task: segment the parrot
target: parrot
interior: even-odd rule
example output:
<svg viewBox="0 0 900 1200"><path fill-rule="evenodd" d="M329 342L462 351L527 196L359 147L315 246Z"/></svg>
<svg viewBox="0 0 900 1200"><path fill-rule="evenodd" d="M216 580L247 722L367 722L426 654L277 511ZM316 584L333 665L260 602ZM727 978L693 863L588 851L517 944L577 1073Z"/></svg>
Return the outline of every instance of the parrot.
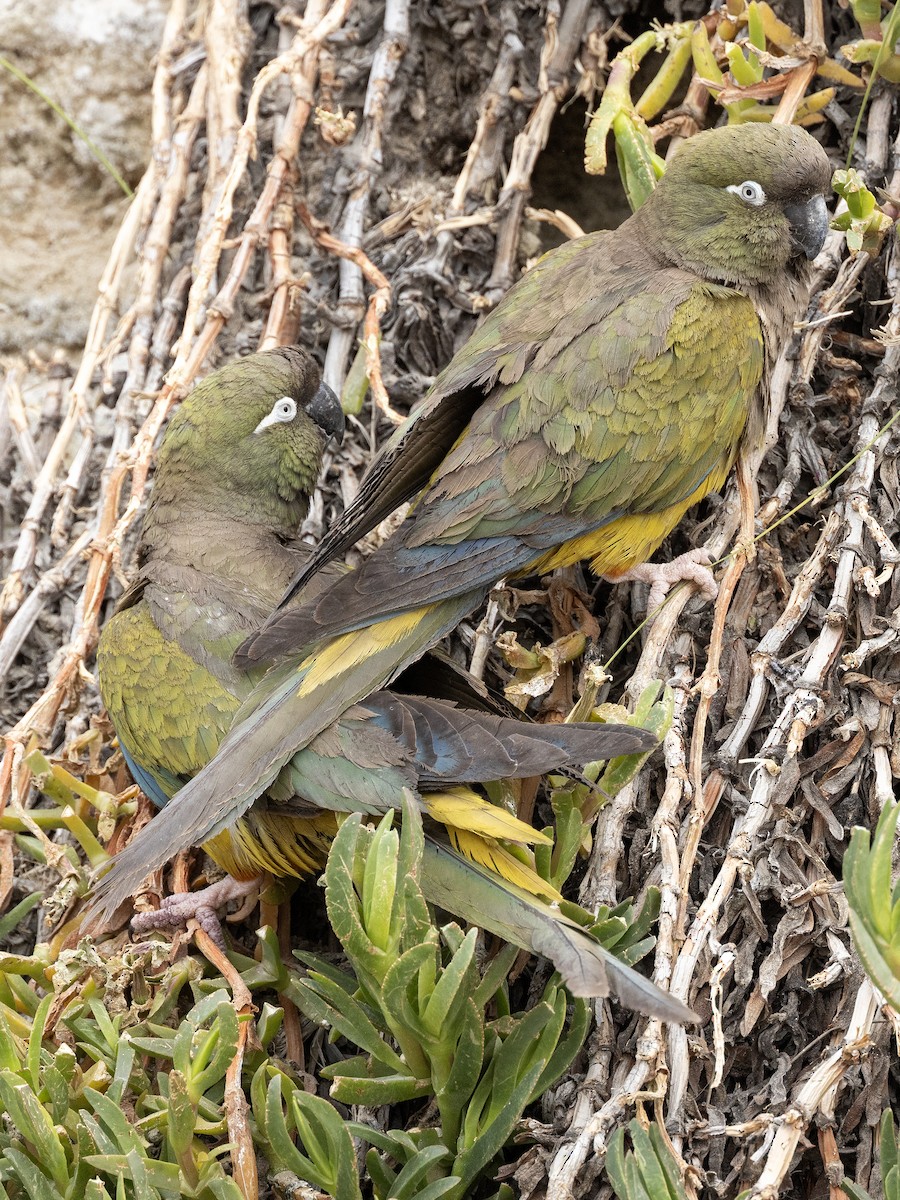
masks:
<svg viewBox="0 0 900 1200"><path fill-rule="evenodd" d="M344 414L311 356L297 347L248 356L215 372L197 386L172 418L161 447L138 550L139 572L102 631L96 656L101 693L132 776L162 810L113 861L111 907L135 891L155 860L154 830L177 810L182 787L212 758L246 701L271 684L267 667L239 668L231 661L235 648L268 614L309 552L290 540L307 509L327 436L342 434ZM693 1020L690 1010L617 959L553 907L562 896L503 843L534 843L546 837L466 785L496 778L527 777L621 754L645 753L657 744L654 735L632 726L608 724L543 725L498 714L483 688L437 658L418 667L416 686L427 680L432 696L379 690L350 707L293 756L247 811L207 832L203 848L229 876L199 893L166 897L161 912L140 914L131 922L135 931L181 923L191 914L214 936L222 937L214 909L256 887L262 873L298 878L321 869L343 813L380 816L412 796L427 817L423 887L431 901L517 944L551 957L574 994L605 995L610 989L632 1007L677 1021ZM325 584L340 568L317 575ZM289 661L271 670L294 672Z"/></svg>

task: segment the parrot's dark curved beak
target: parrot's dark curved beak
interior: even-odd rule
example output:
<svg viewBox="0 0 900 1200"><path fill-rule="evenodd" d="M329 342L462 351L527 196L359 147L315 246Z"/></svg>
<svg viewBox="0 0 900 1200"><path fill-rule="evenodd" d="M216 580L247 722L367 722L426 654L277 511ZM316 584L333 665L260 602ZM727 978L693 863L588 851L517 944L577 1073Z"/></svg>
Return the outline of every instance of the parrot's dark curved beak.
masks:
<svg viewBox="0 0 900 1200"><path fill-rule="evenodd" d="M817 194L805 203L786 206L784 212L789 222L792 238L796 247L802 251L807 259L812 260L817 256L823 245L829 226L829 216L824 197Z"/></svg>
<svg viewBox="0 0 900 1200"><path fill-rule="evenodd" d="M312 420L316 422L325 433L333 437L340 443L343 439L345 428L345 420L340 401L335 393L326 383L322 382L312 399L305 405L305 409Z"/></svg>

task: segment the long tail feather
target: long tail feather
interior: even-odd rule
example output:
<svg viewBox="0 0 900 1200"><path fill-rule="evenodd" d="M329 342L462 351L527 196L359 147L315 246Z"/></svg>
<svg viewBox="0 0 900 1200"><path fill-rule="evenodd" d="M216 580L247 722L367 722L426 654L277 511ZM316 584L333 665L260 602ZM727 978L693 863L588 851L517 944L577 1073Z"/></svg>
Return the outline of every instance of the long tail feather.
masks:
<svg viewBox="0 0 900 1200"><path fill-rule="evenodd" d="M493 804L468 788L454 787L438 792L427 793L423 800L425 807L431 817L442 824L452 826L480 837L508 840L525 844L552 844L552 839L498 805Z"/></svg>
<svg viewBox="0 0 900 1200"><path fill-rule="evenodd" d="M495 877L426 836L422 886L429 900L525 949L550 958L573 994L581 996L616 996L625 1006L672 1023L696 1023L697 1017L684 1003L664 992L604 948L600 943L548 904Z"/></svg>
<svg viewBox="0 0 900 1200"><path fill-rule="evenodd" d="M543 724L470 711L447 702L418 696L399 696L392 692L380 692L366 699L362 707L371 713L375 723L392 734L416 763L421 783L447 781L461 783L503 778L527 778L572 767L581 768L588 762L650 751L658 743L653 734L637 727L611 723Z"/></svg>

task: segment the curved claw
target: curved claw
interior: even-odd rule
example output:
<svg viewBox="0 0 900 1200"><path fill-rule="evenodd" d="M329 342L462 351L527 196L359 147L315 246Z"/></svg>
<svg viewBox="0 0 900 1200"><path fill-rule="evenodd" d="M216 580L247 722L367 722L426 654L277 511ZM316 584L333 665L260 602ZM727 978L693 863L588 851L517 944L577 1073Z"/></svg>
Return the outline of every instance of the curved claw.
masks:
<svg viewBox="0 0 900 1200"><path fill-rule="evenodd" d="M646 610L651 617L662 604L670 588L680 582L694 583L704 598L711 601L718 595L718 585L709 567L713 561L711 554L703 547L685 553L665 564L647 563L640 564L615 577L605 576L610 582L618 583L630 581L646 582L651 586Z"/></svg>
<svg viewBox="0 0 900 1200"><path fill-rule="evenodd" d="M221 880L195 892L176 893L163 898L159 909L136 914L131 921L132 933L142 934L154 929L173 929L185 926L193 918L222 951L227 949L221 926L219 912L230 900L244 899L258 891L261 882L258 877L247 881L240 881L229 875Z"/></svg>

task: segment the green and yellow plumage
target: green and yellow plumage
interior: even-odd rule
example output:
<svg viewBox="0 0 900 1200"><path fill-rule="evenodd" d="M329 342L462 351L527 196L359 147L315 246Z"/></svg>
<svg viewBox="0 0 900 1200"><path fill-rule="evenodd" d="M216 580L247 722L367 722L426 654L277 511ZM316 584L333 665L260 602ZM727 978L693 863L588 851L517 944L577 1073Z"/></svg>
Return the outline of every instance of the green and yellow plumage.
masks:
<svg viewBox="0 0 900 1200"><path fill-rule="evenodd" d="M567 511L573 515L592 514L601 523L605 512L625 509L636 494L642 498L638 515L623 515L563 543L529 565L528 571L540 573L588 559L595 573L614 577L647 560L691 506L722 486L734 461L747 418L747 397L755 394L763 374L763 335L751 300L733 289L698 283L674 308L664 337L643 340L642 349L649 357L625 363L590 404L591 422L583 421L584 412L568 408L555 424L534 431L546 445L543 456L564 456L574 483L567 499ZM509 493L530 489L529 473L507 458L503 470ZM661 427L653 400L663 386L671 418ZM716 405L697 404L698 397L717 396ZM561 367L564 373L568 367L565 353ZM691 446L690 459L682 452ZM627 323L638 317L627 313Z"/></svg>

